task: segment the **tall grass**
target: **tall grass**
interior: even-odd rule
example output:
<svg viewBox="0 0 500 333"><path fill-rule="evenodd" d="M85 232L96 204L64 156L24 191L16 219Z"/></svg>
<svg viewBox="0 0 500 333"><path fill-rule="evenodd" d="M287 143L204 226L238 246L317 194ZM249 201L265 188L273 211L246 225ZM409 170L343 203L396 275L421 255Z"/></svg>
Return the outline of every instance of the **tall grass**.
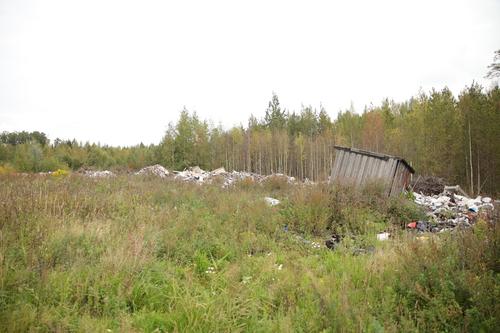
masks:
<svg viewBox="0 0 500 333"><path fill-rule="evenodd" d="M493 331L499 326L499 233L497 224L481 223L472 231L432 237L424 242L397 230L403 220L421 213L403 198L388 202L372 188L361 192L324 186L291 186L274 181L266 185L240 184L229 189L138 177L121 177L97 180L74 176L62 178L27 176L0 176L0 331L18 332L35 331L113 331L117 332L226 331L380 332L423 331ZM311 241L321 242L334 231L345 235L344 244L335 251L311 247ZM375 241L375 232L393 229L397 238L385 243ZM262 198L271 195L282 201L278 207L268 207ZM368 244L375 246L375 251L360 255L354 250Z"/></svg>

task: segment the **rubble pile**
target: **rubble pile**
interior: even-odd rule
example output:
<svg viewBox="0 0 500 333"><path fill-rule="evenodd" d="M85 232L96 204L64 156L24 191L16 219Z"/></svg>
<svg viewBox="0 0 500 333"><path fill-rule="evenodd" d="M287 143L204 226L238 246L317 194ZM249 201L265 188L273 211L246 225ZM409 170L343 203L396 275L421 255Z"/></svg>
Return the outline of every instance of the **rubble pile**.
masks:
<svg viewBox="0 0 500 333"><path fill-rule="evenodd" d="M165 178L169 175L169 171L165 168L162 166L158 164L154 165L145 167L136 172L135 175L144 175L157 176L161 178Z"/></svg>
<svg viewBox="0 0 500 333"><path fill-rule="evenodd" d="M164 166L157 164L151 166L147 166L134 173L134 175L140 175L153 176L163 178L168 178L173 176L173 179L187 182L191 182L201 184L210 184L216 182L220 182L224 188L228 187L239 181L248 180L254 183L263 183L275 180L283 181L290 184L296 183L295 178L282 174L278 173L266 176L255 173L242 171L236 171L228 172L222 167L216 169L212 171L205 171L198 166L190 167L183 171L173 171L171 174ZM80 173L87 177L96 178L115 176L113 172L106 170L102 171L80 170Z"/></svg>
<svg viewBox="0 0 500 333"><path fill-rule="evenodd" d="M84 172L83 170L83 175L84 175L91 178L99 178L114 177L115 175L114 173L108 170L104 170L102 171L98 170L98 171L89 170L85 170Z"/></svg>
<svg viewBox="0 0 500 333"><path fill-rule="evenodd" d="M459 227L469 227L474 224L479 215L487 217L491 215L494 209L491 198L479 196L473 199L445 190L445 191L437 195L428 195L414 192L415 203L426 208L426 220L422 221L414 221L408 224L406 228L415 229L422 232L430 231L431 232L441 232Z"/></svg>
<svg viewBox="0 0 500 333"><path fill-rule="evenodd" d="M183 171L174 171L175 174L174 179L190 182L197 182L202 183L206 181L209 176L210 173L203 170L200 167L196 166L195 167L191 167Z"/></svg>
<svg viewBox="0 0 500 333"><path fill-rule="evenodd" d="M212 183L217 179L221 180L223 187L228 187L236 182L248 179L249 180L256 183L262 183L270 180L274 178L284 179L287 183L295 183L295 178L280 174L273 174L268 176L264 176L254 173L242 171L241 172L237 171L228 172L222 167L209 172L204 170L197 166L181 171L174 171L175 174L174 179L190 182L201 183Z"/></svg>

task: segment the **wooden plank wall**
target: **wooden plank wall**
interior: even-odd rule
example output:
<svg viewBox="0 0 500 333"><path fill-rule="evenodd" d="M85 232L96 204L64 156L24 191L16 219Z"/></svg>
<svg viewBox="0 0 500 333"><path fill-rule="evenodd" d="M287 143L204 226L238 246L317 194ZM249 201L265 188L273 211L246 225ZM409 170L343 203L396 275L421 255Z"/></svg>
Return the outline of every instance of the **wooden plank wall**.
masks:
<svg viewBox="0 0 500 333"><path fill-rule="evenodd" d="M384 190L387 195L397 195L405 188L409 181L411 173L401 161L397 159L388 157L384 158L354 152L341 149L337 149L335 161L332 169L330 181L357 186L362 186L372 181L380 181L384 186Z"/></svg>

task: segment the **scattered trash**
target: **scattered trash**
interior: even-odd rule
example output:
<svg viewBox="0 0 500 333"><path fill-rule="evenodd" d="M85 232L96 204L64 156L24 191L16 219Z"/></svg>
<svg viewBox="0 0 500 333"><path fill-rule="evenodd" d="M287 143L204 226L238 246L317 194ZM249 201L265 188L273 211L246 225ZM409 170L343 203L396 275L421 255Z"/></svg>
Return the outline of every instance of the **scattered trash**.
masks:
<svg viewBox="0 0 500 333"><path fill-rule="evenodd" d="M314 249L316 249L321 248L321 244L317 242L312 241L311 243L311 247Z"/></svg>
<svg viewBox="0 0 500 333"><path fill-rule="evenodd" d="M389 239L390 235L391 234L387 232L383 232L378 234L377 235L377 240L381 241L385 241Z"/></svg>
<svg viewBox="0 0 500 333"><path fill-rule="evenodd" d="M371 254L375 252L375 247L373 246L369 246L365 248L360 247L356 248L354 248L352 252L354 256L355 255L358 255Z"/></svg>
<svg viewBox="0 0 500 333"><path fill-rule="evenodd" d="M407 223L407 227L411 229L416 229L417 222L416 224L416 222L412 222L408 224Z"/></svg>
<svg viewBox="0 0 500 333"><path fill-rule="evenodd" d="M426 231L427 231L428 226L426 222L424 221L414 221L416 222L412 222L408 224L407 223L407 228L412 229L416 229L423 232Z"/></svg>
<svg viewBox="0 0 500 333"><path fill-rule="evenodd" d="M276 199L269 197L265 197L264 199L269 206L275 206L281 203L280 202L280 201Z"/></svg>
<svg viewBox="0 0 500 333"><path fill-rule="evenodd" d="M300 235L295 235L296 239L301 242L310 246L311 248L316 249L321 248L321 244L317 242L308 240L303 237Z"/></svg>
<svg viewBox="0 0 500 333"><path fill-rule="evenodd" d="M276 264L275 266L277 270L282 270L283 266L283 264L278 264L280 265Z"/></svg>
<svg viewBox="0 0 500 333"><path fill-rule="evenodd" d="M252 277L250 276L246 276L242 277L242 283L245 284L249 283L251 281Z"/></svg>
<svg viewBox="0 0 500 333"><path fill-rule="evenodd" d="M483 197L482 200L483 203L491 203L492 201L493 200L489 197Z"/></svg>
<svg viewBox="0 0 500 333"><path fill-rule="evenodd" d="M167 169L162 166L158 164L154 165L145 167L136 172L135 175L146 175L157 176L161 178L165 178L169 175L169 171Z"/></svg>
<svg viewBox="0 0 500 333"><path fill-rule="evenodd" d="M325 246L330 249L333 250L337 248L340 243L341 239L342 238L338 235L335 235L335 234L331 236L331 238L325 241Z"/></svg>
<svg viewBox="0 0 500 333"><path fill-rule="evenodd" d="M476 213L478 213L478 209L479 210L477 206L473 205L470 207L469 206L469 211Z"/></svg>
<svg viewBox="0 0 500 333"><path fill-rule="evenodd" d="M444 186L444 191L439 194L429 195L414 192L415 203L425 207L427 219L422 221L414 221L407 224L407 228L411 229L415 229L421 232L444 232L459 227L469 227L475 223L478 216L490 215L494 209L491 198L479 196L473 199L469 198L464 195L456 194L456 192L466 194L457 186Z"/></svg>

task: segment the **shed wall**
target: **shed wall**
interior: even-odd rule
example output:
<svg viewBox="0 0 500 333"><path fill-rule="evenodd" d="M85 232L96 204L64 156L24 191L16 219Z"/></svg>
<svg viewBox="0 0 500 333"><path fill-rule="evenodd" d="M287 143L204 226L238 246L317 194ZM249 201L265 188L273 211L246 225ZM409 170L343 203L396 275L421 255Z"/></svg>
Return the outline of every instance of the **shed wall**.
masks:
<svg viewBox="0 0 500 333"><path fill-rule="evenodd" d="M411 172L402 161L392 157L388 157L372 156L342 149L337 149L335 161L331 173L331 181L346 184L357 186L363 186L370 182L380 182L384 187L386 195L395 195L401 192L410 181Z"/></svg>

